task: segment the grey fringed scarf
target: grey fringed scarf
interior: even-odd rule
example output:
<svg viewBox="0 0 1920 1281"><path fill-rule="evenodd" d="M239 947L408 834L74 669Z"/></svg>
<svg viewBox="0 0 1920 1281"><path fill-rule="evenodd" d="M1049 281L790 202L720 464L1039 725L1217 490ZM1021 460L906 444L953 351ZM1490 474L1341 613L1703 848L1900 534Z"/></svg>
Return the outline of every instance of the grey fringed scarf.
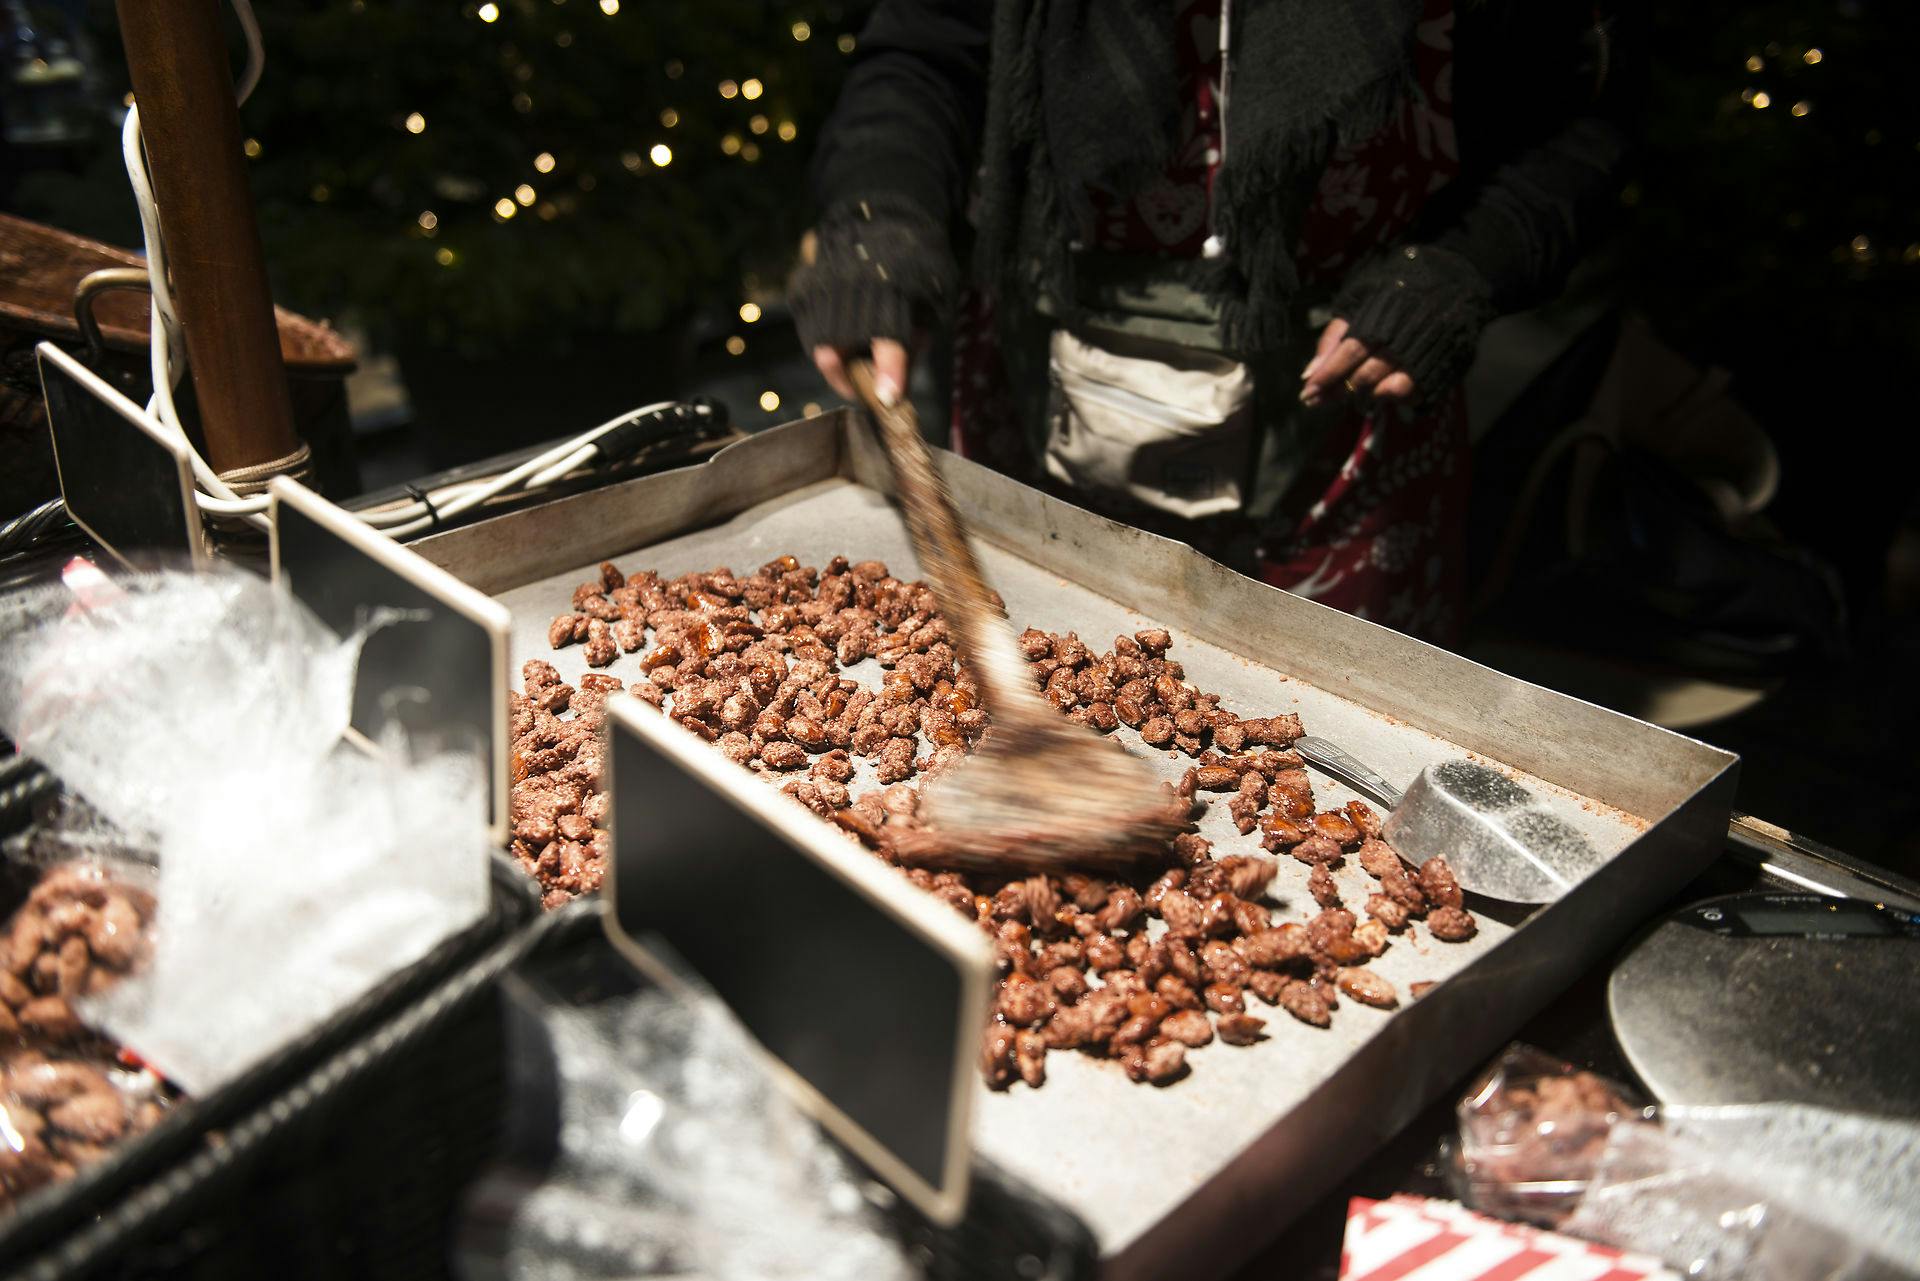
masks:
<svg viewBox="0 0 1920 1281"><path fill-rule="evenodd" d="M1131 191L1166 165L1181 104L1174 48L1175 0L998 0L985 137L978 261L984 277L1019 293L1042 289L1070 309L1074 295L1069 244L1089 224L1088 188ZM1287 337L1287 311L1299 283L1293 256L1300 214L1326 160L1338 145L1376 132L1411 86L1411 45L1421 0L1234 0L1231 17L1233 70L1227 157L1215 185L1216 227L1228 244L1226 259L1195 264L1200 284L1219 301L1228 346L1244 352L1272 349Z"/></svg>

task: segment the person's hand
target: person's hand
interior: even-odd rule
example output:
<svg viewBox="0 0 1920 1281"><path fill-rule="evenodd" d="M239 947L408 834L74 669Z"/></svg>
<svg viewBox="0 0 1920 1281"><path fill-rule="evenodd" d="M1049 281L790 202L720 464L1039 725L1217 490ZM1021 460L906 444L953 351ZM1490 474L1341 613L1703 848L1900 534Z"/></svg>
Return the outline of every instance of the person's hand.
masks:
<svg viewBox="0 0 1920 1281"><path fill-rule="evenodd" d="M1384 350L1372 348L1348 334L1348 321L1335 317L1321 333L1315 356L1304 369L1300 402L1315 408L1338 396L1367 397L1384 401L1409 400L1415 392L1414 381Z"/></svg>
<svg viewBox="0 0 1920 1281"><path fill-rule="evenodd" d="M905 345L892 339L874 338L869 343L876 392L882 403L891 405L905 396L910 367L909 351ZM848 376L847 363L868 354L857 349L818 345L811 350L813 361L831 388L845 399L856 402L859 398Z"/></svg>

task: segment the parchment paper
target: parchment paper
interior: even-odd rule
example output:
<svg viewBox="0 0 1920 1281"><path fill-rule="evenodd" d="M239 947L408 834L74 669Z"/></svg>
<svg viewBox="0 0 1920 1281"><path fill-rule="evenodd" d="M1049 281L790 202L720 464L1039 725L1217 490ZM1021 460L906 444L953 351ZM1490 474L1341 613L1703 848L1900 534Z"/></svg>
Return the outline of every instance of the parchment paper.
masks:
<svg viewBox="0 0 1920 1281"><path fill-rule="evenodd" d="M1268 1039L1243 1049L1218 1042L1188 1053L1193 1073L1165 1089L1132 1084L1114 1064L1071 1053L1049 1054L1044 1088L980 1093L974 1141L981 1152L1067 1204L1091 1226L1107 1255L1117 1253L1231 1163L1237 1152L1296 1106L1394 1016L1344 999L1330 1029L1314 1029L1250 998L1249 1011L1267 1018ZM1110 649L1115 635L1154 626L1168 627L1190 684L1223 695L1222 707L1246 716L1297 712L1310 733L1331 739L1401 785L1431 763L1477 756L1287 675L1287 655L1275 653L1266 667L1182 635L1180 620L1126 607L1058 577L998 547L978 546L984 573L1005 599L1013 626L1077 632L1097 652ZM834 556L885 560L896 577L918 577L905 528L884 496L847 480L837 478L801 488L722 523L613 558L622 571L653 569L665 576L726 566L743 575L785 553L817 568ZM549 650L546 624L568 609L573 586L598 576L591 563L498 595L513 614L512 667L537 656L553 663L571 684L587 671L581 646ZM1444 981L1508 935L1511 928L1476 910L1481 932L1465 945L1401 936L1369 968L1392 982L1406 1004L1412 981ZM1608 807L1511 770L1507 771L1611 858L1639 834L1642 824ZM1270 894L1276 922L1307 919L1318 910L1305 887L1309 868L1283 856ZM1219 854L1260 851L1257 832L1244 838L1233 828L1222 795L1200 826ZM1192 762L1180 753L1154 753L1123 727L1116 736L1176 780ZM1359 909L1374 882L1351 861L1334 876L1350 909ZM1316 803L1325 808L1355 798L1348 788L1315 773ZM637 655L624 655L603 671L629 681L642 678ZM880 669L868 660L848 675L877 685ZM1036 780L1036 803L1045 804L1045 780ZM872 781L864 762L856 793ZM796 821L819 821L795 805Z"/></svg>

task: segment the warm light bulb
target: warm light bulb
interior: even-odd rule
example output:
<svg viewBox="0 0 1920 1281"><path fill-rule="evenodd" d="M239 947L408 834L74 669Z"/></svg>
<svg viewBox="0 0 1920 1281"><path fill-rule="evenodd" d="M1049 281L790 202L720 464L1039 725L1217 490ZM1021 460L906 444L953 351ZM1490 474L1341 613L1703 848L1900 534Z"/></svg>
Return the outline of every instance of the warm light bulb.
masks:
<svg viewBox="0 0 1920 1281"><path fill-rule="evenodd" d="M1817 65L1823 61L1823 51L1817 47L1807 49L1803 55L1803 61L1808 65Z"/></svg>
<svg viewBox="0 0 1920 1281"><path fill-rule="evenodd" d="M752 133L758 135L767 133L771 123L765 115L755 115L749 119L749 128Z"/></svg>
<svg viewBox="0 0 1920 1281"><path fill-rule="evenodd" d="M1804 117L1810 113L1811 107L1808 101L1803 100L1794 103L1790 109L1790 113L1795 117Z"/></svg>
<svg viewBox="0 0 1920 1281"><path fill-rule="evenodd" d="M422 113L416 111L409 114L405 119L404 126L409 133L416 135L423 133L427 125L426 119Z"/></svg>
<svg viewBox="0 0 1920 1281"><path fill-rule="evenodd" d="M250 158L256 158L262 153L262 146L257 138L247 138L243 144L243 153Z"/></svg>
<svg viewBox="0 0 1920 1281"><path fill-rule="evenodd" d="M420 212L417 218L418 225L424 230L432 231L438 226L437 214L430 210Z"/></svg>
<svg viewBox="0 0 1920 1281"><path fill-rule="evenodd" d="M533 188L527 184L520 184L515 190L514 197L521 206L531 206L537 197Z"/></svg>
<svg viewBox="0 0 1920 1281"><path fill-rule="evenodd" d="M741 95L748 100L756 100L763 94L763 85L759 80L751 78L741 83L740 88Z"/></svg>
<svg viewBox="0 0 1920 1281"><path fill-rule="evenodd" d="M791 25L791 33L794 40L798 42L804 42L810 38L811 34L810 24L804 21L797 21Z"/></svg>
<svg viewBox="0 0 1920 1281"><path fill-rule="evenodd" d="M780 404L780 399L777 393L770 389L762 392L759 398L759 404L763 411L771 413L778 409Z"/></svg>
<svg viewBox="0 0 1920 1281"><path fill-rule="evenodd" d="M614 16L619 12L620 6L620 0L600 0L600 7L603 13L608 16Z"/></svg>
<svg viewBox="0 0 1920 1281"><path fill-rule="evenodd" d="M856 38L849 33L837 37L836 46L842 54L849 54L853 52L856 46Z"/></svg>
<svg viewBox="0 0 1920 1281"><path fill-rule="evenodd" d="M816 402L808 402L803 405L802 410L803 416L811 418L817 416L821 413L821 406Z"/></svg>
<svg viewBox="0 0 1920 1281"><path fill-rule="evenodd" d="M756 143L748 142L741 148L741 158L748 163L756 162L760 157L760 148Z"/></svg>
<svg viewBox="0 0 1920 1281"><path fill-rule="evenodd" d="M435 251L435 260L444 267L453 266L456 260L456 255L452 249L443 246Z"/></svg>
<svg viewBox="0 0 1920 1281"><path fill-rule="evenodd" d="M720 145L723 153L730 156L738 154L741 148L741 140L736 134L728 134L722 137Z"/></svg>
<svg viewBox="0 0 1920 1281"><path fill-rule="evenodd" d="M724 345L728 354L735 356L743 354L746 349L746 342L740 335L734 335L727 338Z"/></svg>
<svg viewBox="0 0 1920 1281"><path fill-rule="evenodd" d="M680 120L679 112L672 108L667 108L660 111L659 120L663 127L670 128L676 127Z"/></svg>
<svg viewBox="0 0 1920 1281"><path fill-rule="evenodd" d="M649 156L653 164L657 167L664 168L672 162L673 156L671 149L667 145L657 143L650 148Z"/></svg>
<svg viewBox="0 0 1920 1281"><path fill-rule="evenodd" d="M1762 58L1756 54L1748 57L1745 64L1746 68L1749 72L1758 72L1762 70L1764 65Z"/></svg>
<svg viewBox="0 0 1920 1281"><path fill-rule="evenodd" d="M485 23L491 24L496 21L500 15L500 11L497 5L490 0L478 7L477 16Z"/></svg>
<svg viewBox="0 0 1920 1281"><path fill-rule="evenodd" d="M1755 93L1751 101L1753 107L1757 109L1765 109L1770 105L1771 99L1769 95L1763 91Z"/></svg>
<svg viewBox="0 0 1920 1281"><path fill-rule="evenodd" d="M551 153L543 152L534 157L533 165L536 171L544 174L552 172L556 164L555 158Z"/></svg>
<svg viewBox="0 0 1920 1281"><path fill-rule="evenodd" d="M504 197L497 201L494 207L494 211L497 217L503 220L510 219L516 213L517 208L512 199Z"/></svg>
<svg viewBox="0 0 1920 1281"><path fill-rule="evenodd" d="M733 80L723 80L718 87L718 92L722 98L731 100L739 94L739 86Z"/></svg>
<svg viewBox="0 0 1920 1281"><path fill-rule="evenodd" d="M785 142L792 142L797 135L797 127L793 121L784 121L779 124L777 131L778 137Z"/></svg>
<svg viewBox="0 0 1920 1281"><path fill-rule="evenodd" d="M632 172L638 172L642 164L642 158L638 152L629 151L621 153L621 165Z"/></svg>
<svg viewBox="0 0 1920 1281"><path fill-rule="evenodd" d="M738 310L738 315L743 322L750 324L757 322L761 317L762 313L761 308L754 302L748 301L741 304Z"/></svg>

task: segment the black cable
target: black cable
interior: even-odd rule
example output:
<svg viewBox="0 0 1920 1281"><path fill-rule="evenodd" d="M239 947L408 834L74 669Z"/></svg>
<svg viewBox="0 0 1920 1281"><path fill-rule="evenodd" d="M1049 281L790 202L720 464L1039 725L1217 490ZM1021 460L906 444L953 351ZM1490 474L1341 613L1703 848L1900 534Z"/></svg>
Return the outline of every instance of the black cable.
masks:
<svg viewBox="0 0 1920 1281"><path fill-rule="evenodd" d="M429 530L437 532L442 528L441 516L427 491L415 483L407 483L404 487L406 493L425 508L429 519Z"/></svg>
<svg viewBox="0 0 1920 1281"><path fill-rule="evenodd" d="M596 463L619 461L632 456L644 449L682 435L697 439L724 429L729 421L729 413L724 403L712 397L701 396L632 419L606 432L593 442L592 447L598 456Z"/></svg>
<svg viewBox="0 0 1920 1281"><path fill-rule="evenodd" d="M63 498L56 497L48 500L0 525L0 554L23 550L69 520Z"/></svg>

